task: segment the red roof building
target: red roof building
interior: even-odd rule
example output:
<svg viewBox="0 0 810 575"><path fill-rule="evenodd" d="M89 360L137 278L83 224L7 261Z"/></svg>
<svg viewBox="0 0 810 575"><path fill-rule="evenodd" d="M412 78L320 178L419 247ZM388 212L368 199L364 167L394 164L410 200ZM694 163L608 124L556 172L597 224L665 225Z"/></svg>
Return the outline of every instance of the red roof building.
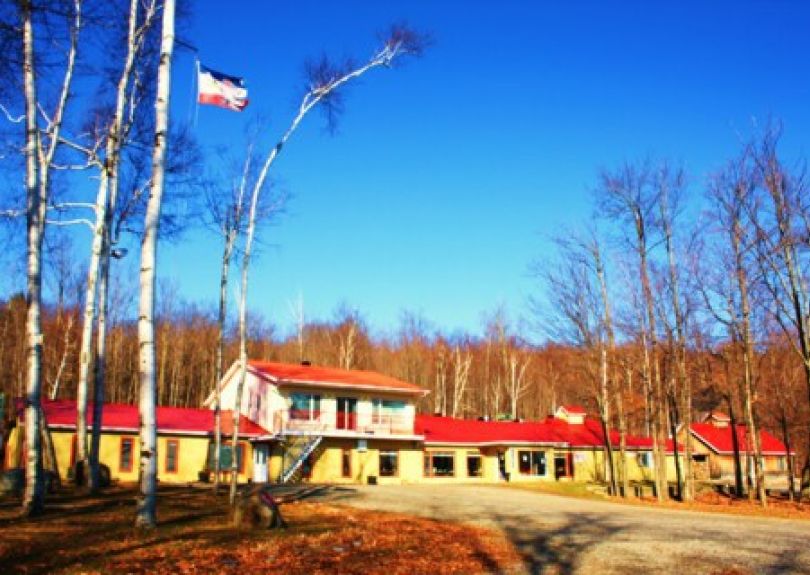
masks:
<svg viewBox="0 0 810 575"><path fill-rule="evenodd" d="M353 370L316 366L307 364L290 364L264 361L250 360L248 363L250 370L280 386L285 384L322 386L385 391L404 392L416 395L424 395L428 392L421 387L373 371Z"/></svg>
<svg viewBox="0 0 810 575"><path fill-rule="evenodd" d="M504 421L466 420L448 417L417 415L415 433L424 436L426 445L468 445L472 446L511 445L527 444L589 449L604 447L604 437L599 421L583 417L582 423L572 423L558 416L548 418L542 421L528 421L524 422ZM631 450L648 450L652 448L652 439L629 435L626 438L626 447ZM618 449L620 441L618 430L610 430L611 445ZM667 444L668 451L672 452L672 441Z"/></svg>
<svg viewBox="0 0 810 575"><path fill-rule="evenodd" d="M157 433L185 435L214 436L214 410L201 408L157 407ZM139 433L139 411L137 405L115 404L105 404L102 416L102 430L109 432ZM77 413L75 400L44 400L42 406L48 426L54 429L75 429ZM264 428L246 418L240 418L239 435L247 440L269 435ZM230 411L222 411L221 423L223 435L230 436L234 430ZM89 404L87 420L88 425L92 425L92 417L93 405ZM18 402L18 412L22 403Z"/></svg>
<svg viewBox="0 0 810 575"><path fill-rule="evenodd" d="M714 422L706 422L702 423L693 423L690 427L693 436L714 452L721 455L729 455L734 453L732 430L731 425L719 425ZM759 433L762 455L772 455L781 456L786 455L787 449L784 443L765 430L760 428ZM736 424L736 432L740 453L744 455L753 450L746 425ZM791 454L796 453L791 450Z"/></svg>

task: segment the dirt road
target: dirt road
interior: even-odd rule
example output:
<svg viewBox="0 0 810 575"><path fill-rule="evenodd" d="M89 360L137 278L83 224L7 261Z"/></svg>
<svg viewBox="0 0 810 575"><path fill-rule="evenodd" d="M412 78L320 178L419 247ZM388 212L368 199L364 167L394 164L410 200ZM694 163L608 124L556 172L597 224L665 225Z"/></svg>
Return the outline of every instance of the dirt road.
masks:
<svg viewBox="0 0 810 575"><path fill-rule="evenodd" d="M810 522L669 510L563 497L497 486L443 485L410 485L406 486L365 486L334 490L324 497L330 500L355 507L402 512L440 519L469 522L501 530L526 557L526 571L531 574L676 573L683 575L697 573L810 573Z"/></svg>

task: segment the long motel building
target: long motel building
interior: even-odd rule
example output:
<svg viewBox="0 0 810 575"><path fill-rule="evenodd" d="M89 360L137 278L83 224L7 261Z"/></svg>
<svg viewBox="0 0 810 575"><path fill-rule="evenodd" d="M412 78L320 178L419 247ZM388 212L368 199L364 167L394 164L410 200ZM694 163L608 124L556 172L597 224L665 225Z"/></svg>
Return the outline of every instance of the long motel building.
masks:
<svg viewBox="0 0 810 575"><path fill-rule="evenodd" d="M234 363L218 385L222 409L220 458L224 478L228 480L235 456L239 482L307 482L332 484L443 483L495 483L505 481L604 481L606 474L605 442L600 422L577 406L564 406L542 421L492 421L417 414L417 402L429 392L420 387L376 372L249 360L241 400L238 440L235 454L232 445L233 424L230 409L235 403L241 365ZM215 458L215 394L210 395L202 408L157 408L158 479L169 484L210 480ZM135 405L104 404L100 458L114 480L136 481L138 473L138 409ZM76 402L59 400L43 402L43 412L53 440L55 460L49 466L65 480L76 462ZM652 480L654 476L651 438L625 436L629 479ZM21 404L17 424L9 437L4 464L5 468L23 467L24 439ZM681 444L668 443L667 472L675 480L673 449ZM619 433L609 429L610 444L618 451ZM777 455L779 441L769 437L769 444ZM706 461L710 456L699 452L697 458Z"/></svg>

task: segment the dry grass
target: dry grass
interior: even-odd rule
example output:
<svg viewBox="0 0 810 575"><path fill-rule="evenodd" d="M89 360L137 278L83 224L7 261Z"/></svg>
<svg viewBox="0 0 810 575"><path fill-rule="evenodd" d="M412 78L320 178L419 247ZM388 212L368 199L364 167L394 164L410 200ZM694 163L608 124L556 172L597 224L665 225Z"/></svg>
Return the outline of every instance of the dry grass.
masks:
<svg viewBox="0 0 810 575"><path fill-rule="evenodd" d="M521 557L500 533L472 526L441 522L398 514L364 511L318 503L299 502L283 505L283 513L290 525L288 530L235 529L230 526L225 496L216 499L209 492L181 487L161 487L159 495L159 528L146 534L133 529L134 491L117 487L92 499L67 490L49 499L48 515L30 520L17 518L18 500L0 500L0 564L4 573L180 573L184 574L223 573L283 573L287 574L354 573L416 574L504 572L520 565Z"/></svg>
<svg viewBox="0 0 810 575"><path fill-rule="evenodd" d="M632 505L650 506L669 509L732 514L737 515L771 517L810 520L810 503L792 502L783 497L770 497L767 508L763 509L758 502L735 498L710 490L699 493L694 502L688 503L673 501L658 503L656 499L650 497L625 499L609 497L597 492L589 490L585 484L580 482L539 482L535 483L515 483L505 484L507 487L556 495L613 502Z"/></svg>

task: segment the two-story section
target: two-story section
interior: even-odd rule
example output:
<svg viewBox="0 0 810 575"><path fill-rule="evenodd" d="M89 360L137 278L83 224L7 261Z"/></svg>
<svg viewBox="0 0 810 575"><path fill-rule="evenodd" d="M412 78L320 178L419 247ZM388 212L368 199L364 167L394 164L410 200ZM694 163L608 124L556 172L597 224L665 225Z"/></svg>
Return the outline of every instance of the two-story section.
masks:
<svg viewBox="0 0 810 575"><path fill-rule="evenodd" d="M241 401L241 414L271 432L271 436L254 441L253 479L257 482L302 480L333 483L406 482L419 481L423 437L414 432L416 401L428 392L419 387L376 372L319 367L307 363L293 364L249 360ZM240 368L238 361L227 372L220 384L222 410L231 410L235 404ZM209 397L205 404L213 408L213 397Z"/></svg>

